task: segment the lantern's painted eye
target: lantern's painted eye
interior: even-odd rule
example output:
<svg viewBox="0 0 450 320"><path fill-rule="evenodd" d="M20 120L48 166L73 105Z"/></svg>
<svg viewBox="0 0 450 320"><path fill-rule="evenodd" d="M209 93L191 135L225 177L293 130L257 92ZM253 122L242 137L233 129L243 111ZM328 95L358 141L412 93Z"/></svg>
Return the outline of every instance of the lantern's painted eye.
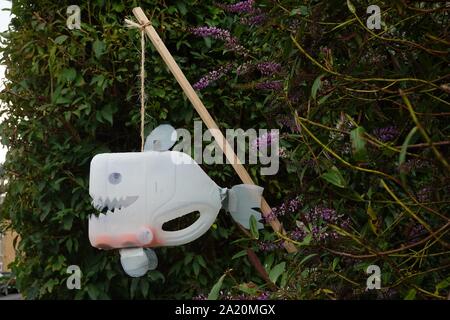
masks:
<svg viewBox="0 0 450 320"><path fill-rule="evenodd" d="M122 179L122 175L120 173L114 172L109 175L109 182L112 184L118 184L120 183Z"/></svg>

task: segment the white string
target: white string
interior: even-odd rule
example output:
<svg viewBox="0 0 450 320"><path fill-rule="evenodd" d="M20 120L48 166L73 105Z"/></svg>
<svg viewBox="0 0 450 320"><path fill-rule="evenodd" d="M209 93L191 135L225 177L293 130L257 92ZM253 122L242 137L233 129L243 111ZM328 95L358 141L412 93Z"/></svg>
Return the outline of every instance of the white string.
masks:
<svg viewBox="0 0 450 320"><path fill-rule="evenodd" d="M145 28L152 23L149 22L141 25L131 20L125 19L126 26L130 28L137 28L141 30L141 63L140 78L141 82L140 83L140 89L141 111L140 109L141 123L140 133L141 139L141 153L144 149L145 137L144 138L145 116Z"/></svg>

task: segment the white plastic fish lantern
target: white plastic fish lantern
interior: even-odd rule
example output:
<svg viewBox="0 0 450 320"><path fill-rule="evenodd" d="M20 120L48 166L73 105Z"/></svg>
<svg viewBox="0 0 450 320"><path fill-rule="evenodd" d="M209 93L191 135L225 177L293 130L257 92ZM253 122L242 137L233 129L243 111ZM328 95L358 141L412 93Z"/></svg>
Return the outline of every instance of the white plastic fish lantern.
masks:
<svg viewBox="0 0 450 320"><path fill-rule="evenodd" d="M162 125L153 131L147 139L145 152L111 153L97 155L91 160L89 193L94 207L104 213L97 216L91 215L89 222L89 238L92 246L101 249L120 249L122 265L129 276L142 276L149 270L157 268L156 254L147 248L182 245L195 240L205 233L214 222L223 205L240 224L249 229L249 215L254 215L257 220L261 219L260 213L252 209L260 207L263 188L252 185L238 185L230 189L218 187L214 182L189 155L174 151L168 151L176 141L176 132L170 125ZM196 211L200 213L199 218L187 228L177 231L165 231L162 227L164 223Z"/></svg>

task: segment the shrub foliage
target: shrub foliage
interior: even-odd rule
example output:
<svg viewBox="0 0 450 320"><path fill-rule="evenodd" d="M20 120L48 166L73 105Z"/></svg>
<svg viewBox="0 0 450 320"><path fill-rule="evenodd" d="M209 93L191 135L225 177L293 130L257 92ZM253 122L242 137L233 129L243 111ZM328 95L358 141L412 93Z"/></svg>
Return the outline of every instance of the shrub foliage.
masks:
<svg viewBox="0 0 450 320"><path fill-rule="evenodd" d="M88 193L89 160L99 152L139 151L139 31L125 29L123 22L138 1L81 1L82 29L70 31L66 26L66 2L13 0L11 29L3 35L3 63L7 65L7 81L1 95L3 102L2 143L10 147L3 172L8 182L2 216L21 237L14 267L22 293L28 298L189 298L208 294L217 280L210 297L271 298L398 298L445 299L449 293L449 147L448 9L444 2L396 1L244 1L236 5L194 1L145 1L139 2L189 78L193 83L221 128L280 128L281 168L276 176L260 176L258 165L248 167L256 182L265 188L265 194L288 233L276 235L270 228L244 236L224 213L202 239L182 247L159 249L160 267L145 277L131 280L122 272L117 253L91 249L87 236L87 219L92 210ZM154 49L147 44L147 91L146 132L164 121L192 130L196 114ZM221 186L239 183L230 166L204 166L210 176ZM81 290L66 289L67 265L79 265L83 273ZM381 8L381 31L367 28L367 6L374 4ZM381 270L381 290L366 290L367 269L372 264ZM283 241L293 242L300 252L288 255L282 248Z"/></svg>

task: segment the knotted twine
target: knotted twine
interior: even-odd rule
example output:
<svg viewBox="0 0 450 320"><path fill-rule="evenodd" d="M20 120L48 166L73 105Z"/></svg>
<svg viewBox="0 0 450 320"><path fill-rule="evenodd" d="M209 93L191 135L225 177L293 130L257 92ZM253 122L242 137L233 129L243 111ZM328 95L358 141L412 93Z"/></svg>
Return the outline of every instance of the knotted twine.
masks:
<svg viewBox="0 0 450 320"><path fill-rule="evenodd" d="M140 95L141 107L140 111L141 121L140 133L141 139L141 152L145 151L144 150L145 136L144 138L145 116L145 28L151 24L151 22L146 23L142 25L130 20L125 19L126 26L129 28L136 28L140 29L141 33L141 55L140 84Z"/></svg>

